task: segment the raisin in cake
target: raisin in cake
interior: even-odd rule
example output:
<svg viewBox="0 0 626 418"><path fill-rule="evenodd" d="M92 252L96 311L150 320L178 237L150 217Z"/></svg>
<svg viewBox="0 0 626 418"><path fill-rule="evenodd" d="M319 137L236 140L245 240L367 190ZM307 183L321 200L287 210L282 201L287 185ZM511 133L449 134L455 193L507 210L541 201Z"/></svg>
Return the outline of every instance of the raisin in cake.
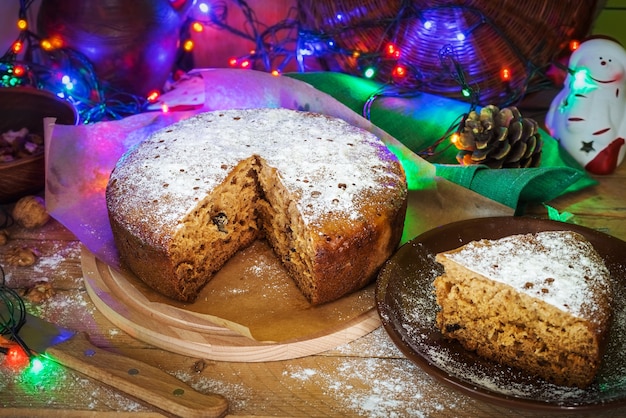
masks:
<svg viewBox="0 0 626 418"><path fill-rule="evenodd" d="M122 157L111 174L106 193L107 206L113 234L122 262L147 284L162 294L181 301L193 301L202 287L235 253L255 240L265 238L305 296L313 305L331 301L368 284L382 264L396 248L401 238L407 202L406 176L399 161L376 135L338 119L318 114L284 109L244 109L202 113L156 132Z"/></svg>
<svg viewBox="0 0 626 418"><path fill-rule="evenodd" d="M437 254L435 259L444 266L444 273L434 280L436 299L440 309L437 315L437 326L445 337L458 340L466 349L475 351L483 357L521 369L557 384L584 388L592 382L600 365L611 316L611 296L608 271L602 259L591 245L582 235L568 231L550 231L533 234L513 235L497 240L474 241L454 250Z"/></svg>

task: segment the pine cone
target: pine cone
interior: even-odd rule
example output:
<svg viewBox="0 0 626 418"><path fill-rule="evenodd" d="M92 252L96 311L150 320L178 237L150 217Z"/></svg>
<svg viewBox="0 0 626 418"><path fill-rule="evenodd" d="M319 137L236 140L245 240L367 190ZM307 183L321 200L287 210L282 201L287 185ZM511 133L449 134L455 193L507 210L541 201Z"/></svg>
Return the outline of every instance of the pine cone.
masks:
<svg viewBox="0 0 626 418"><path fill-rule="evenodd" d="M500 109L492 104L481 109L479 113L471 111L460 130L458 139L454 144L459 150L456 158L461 165L482 164L492 168L525 168L538 166L540 161L543 142L537 122L529 118L523 118L517 108L513 106Z"/></svg>

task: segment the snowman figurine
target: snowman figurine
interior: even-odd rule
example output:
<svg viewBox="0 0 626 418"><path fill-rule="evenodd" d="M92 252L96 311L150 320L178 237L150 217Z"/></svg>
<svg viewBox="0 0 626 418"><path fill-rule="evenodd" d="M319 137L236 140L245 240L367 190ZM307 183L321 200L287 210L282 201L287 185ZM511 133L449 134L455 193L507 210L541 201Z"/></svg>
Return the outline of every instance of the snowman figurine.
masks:
<svg viewBox="0 0 626 418"><path fill-rule="evenodd" d="M611 174L622 161L626 152L625 140L626 136L626 51L617 41L607 38L593 38L581 43L578 49L572 53L568 66L569 73L564 82L564 87L553 100L546 116L546 127L550 134L559 141L562 147L590 173L600 175Z"/></svg>

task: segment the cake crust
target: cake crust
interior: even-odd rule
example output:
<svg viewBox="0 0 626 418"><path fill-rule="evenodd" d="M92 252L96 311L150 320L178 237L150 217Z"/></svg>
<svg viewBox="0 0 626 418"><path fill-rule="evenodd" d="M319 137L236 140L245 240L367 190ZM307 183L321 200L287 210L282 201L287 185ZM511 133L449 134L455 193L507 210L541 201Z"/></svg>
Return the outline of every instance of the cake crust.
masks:
<svg viewBox="0 0 626 418"><path fill-rule="evenodd" d="M434 280L436 299L440 308L436 319L437 327L446 338L458 340L465 348L493 361L520 369L554 383L569 386L587 387L593 380L600 366L612 317L609 273L602 259L582 235L569 231L550 231L532 234L515 235L498 240L484 240L472 242L454 250L437 254L435 259L444 266L444 273Z"/></svg>
<svg viewBox="0 0 626 418"><path fill-rule="evenodd" d="M200 290L234 253L257 239L266 238L300 289L313 305L332 301L369 283L379 268L397 247L402 233L407 203L406 177L400 162L375 135L334 118L312 113L281 109L244 109L207 112L175 124L154 134L122 157L111 174L106 194L110 222L122 262L153 289L177 300L192 302Z"/></svg>

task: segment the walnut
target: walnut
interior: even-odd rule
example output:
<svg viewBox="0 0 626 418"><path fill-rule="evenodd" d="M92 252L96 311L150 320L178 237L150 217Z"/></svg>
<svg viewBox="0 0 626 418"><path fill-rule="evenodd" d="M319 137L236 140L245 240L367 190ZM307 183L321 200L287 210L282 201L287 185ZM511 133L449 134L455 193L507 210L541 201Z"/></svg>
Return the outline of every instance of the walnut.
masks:
<svg viewBox="0 0 626 418"><path fill-rule="evenodd" d="M29 301L33 303L40 303L54 296L55 295L55 291L50 283L46 279L38 281L32 286L24 291L22 296Z"/></svg>
<svg viewBox="0 0 626 418"><path fill-rule="evenodd" d="M38 196L34 196L26 196L18 200L14 207L12 215L15 221L20 225L25 228L31 229L43 226L47 223L50 217L46 210L44 199Z"/></svg>
<svg viewBox="0 0 626 418"><path fill-rule="evenodd" d="M3 229L4 230L0 230L0 246L7 244L7 243L9 239L9 234L7 230Z"/></svg>
<svg viewBox="0 0 626 418"><path fill-rule="evenodd" d="M13 265L24 267L33 265L37 260L39 256L39 252L37 250L27 247L19 247L15 248L7 254L7 263Z"/></svg>
<svg viewBox="0 0 626 418"><path fill-rule="evenodd" d="M204 360L200 359L201 360L196 361L193 366L193 371L197 373L199 373L203 371L207 366L206 362Z"/></svg>

